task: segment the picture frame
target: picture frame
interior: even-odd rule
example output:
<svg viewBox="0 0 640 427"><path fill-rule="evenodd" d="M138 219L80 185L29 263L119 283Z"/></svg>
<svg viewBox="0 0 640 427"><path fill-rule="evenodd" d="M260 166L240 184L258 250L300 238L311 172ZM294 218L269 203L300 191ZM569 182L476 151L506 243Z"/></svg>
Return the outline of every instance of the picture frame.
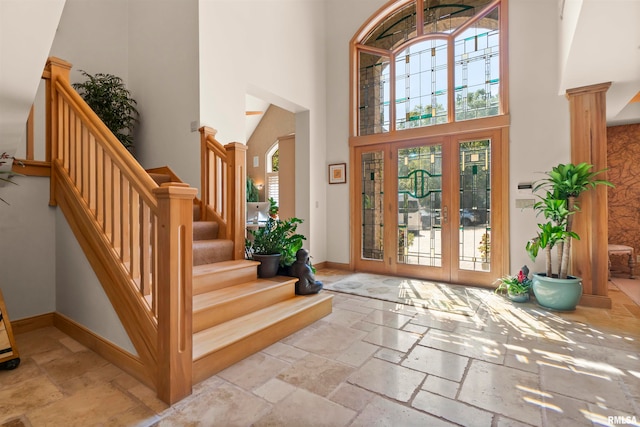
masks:
<svg viewBox="0 0 640 427"><path fill-rule="evenodd" d="M329 184L341 184L346 183L346 163L338 163L334 164L329 164L328 168L329 178Z"/></svg>

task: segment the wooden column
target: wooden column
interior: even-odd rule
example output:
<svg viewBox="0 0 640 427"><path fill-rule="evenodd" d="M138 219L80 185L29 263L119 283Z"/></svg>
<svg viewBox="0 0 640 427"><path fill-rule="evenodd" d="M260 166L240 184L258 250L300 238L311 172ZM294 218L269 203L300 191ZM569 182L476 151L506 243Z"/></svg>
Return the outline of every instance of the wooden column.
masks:
<svg viewBox="0 0 640 427"><path fill-rule="evenodd" d="M234 241L234 260L244 259L245 255L246 215L246 156L247 146L238 142L225 145L224 147L227 153L228 169L227 180L228 210L229 208L228 225L230 228L230 239Z"/></svg>
<svg viewBox="0 0 640 427"><path fill-rule="evenodd" d="M581 238L572 242L572 263L571 274L582 278L584 290L580 305L611 308L611 300L608 296L608 227L607 186L600 185L593 190L583 193L578 200L581 210L574 218L574 230ZM612 83L608 82L600 84L566 90L566 94L569 101L571 126L571 160L574 164L585 162L594 165L593 171L607 169L606 110L606 92ZM606 174L602 174L598 178L606 180Z"/></svg>
<svg viewBox="0 0 640 427"><path fill-rule="evenodd" d="M285 136L279 138L279 204L279 217L283 219L291 218L296 216L295 207L295 189L296 183L295 164L295 134L291 135Z"/></svg>
<svg viewBox="0 0 640 427"><path fill-rule="evenodd" d="M198 189L191 188L185 183L165 183L153 191L158 200L158 275L158 350L157 379L156 383L158 398L171 405L192 393L192 287L193 201Z"/></svg>

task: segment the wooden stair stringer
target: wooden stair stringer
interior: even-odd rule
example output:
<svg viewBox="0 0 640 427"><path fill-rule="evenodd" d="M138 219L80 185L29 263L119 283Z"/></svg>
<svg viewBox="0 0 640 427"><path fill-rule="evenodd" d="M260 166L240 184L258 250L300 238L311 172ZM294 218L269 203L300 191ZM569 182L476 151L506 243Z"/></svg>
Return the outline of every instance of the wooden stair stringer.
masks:
<svg viewBox="0 0 640 427"><path fill-rule="evenodd" d="M303 296L294 296L286 300L193 334L193 383L198 383L231 365L259 351L331 313L333 296L325 293Z"/></svg>

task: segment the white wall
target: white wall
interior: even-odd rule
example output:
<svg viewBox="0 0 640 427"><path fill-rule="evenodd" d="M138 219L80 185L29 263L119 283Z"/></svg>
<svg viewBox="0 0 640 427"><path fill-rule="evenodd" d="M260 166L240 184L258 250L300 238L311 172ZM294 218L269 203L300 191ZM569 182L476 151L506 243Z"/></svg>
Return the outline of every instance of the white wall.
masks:
<svg viewBox="0 0 640 427"><path fill-rule="evenodd" d="M509 0L509 78L511 121L510 136L510 240L511 272L516 273L525 263L532 271L544 271L544 257L540 257L534 265L524 250L527 241L535 235L537 219L531 209L522 210L515 207L515 199L525 197L517 194L517 184L543 178L542 173L559 163L570 161L569 105L565 97L559 94L559 21L558 9L556 0Z"/></svg>
<svg viewBox="0 0 640 427"><path fill-rule="evenodd" d="M199 120L198 41L198 0L163 0L157 1L140 0L129 2L128 53L128 83L136 99L141 116L136 132L136 157L145 168L169 165L183 181L195 187L200 187L199 146L199 132L191 132L191 122Z"/></svg>
<svg viewBox="0 0 640 427"><path fill-rule="evenodd" d="M100 73L109 73L121 77L126 83L128 78L128 17L126 0L107 0L99 1L67 0L50 54L65 60L73 65L70 78L73 83L86 80L78 70L83 70L91 74ZM55 310L70 318L125 349L132 350L132 344L123 332L123 328L90 265L69 228L61 212L56 209L55 234L55 274L56 280L55 285L56 301Z"/></svg>
<svg viewBox="0 0 640 427"><path fill-rule="evenodd" d="M327 243L327 261L348 264L350 255L350 232L349 223L350 205L349 192L352 166L349 162L349 61L349 43L360 27L383 5L388 3L384 0L359 0L355 1L331 0L327 3L327 16L331 16L331 23L327 33L327 129L326 164L347 162L347 184L326 185L327 191L327 206L331 207L327 213L327 232L329 236ZM326 175L319 178L327 180Z"/></svg>
<svg viewBox="0 0 640 427"><path fill-rule="evenodd" d="M24 126L34 99L47 57L65 1L61 0L1 0L0 5L0 147L14 149L25 142Z"/></svg>
<svg viewBox="0 0 640 427"><path fill-rule="evenodd" d="M5 185L0 188L0 195L9 205L0 202L0 233L2 240L0 247L0 288L4 296L10 320L21 319L55 311L55 209L48 207L49 195L49 179L34 177L15 177L14 181L19 185Z"/></svg>
<svg viewBox="0 0 640 427"><path fill-rule="evenodd" d="M61 211L57 210L55 222L56 228L55 256L56 264L56 311L74 320L98 335L135 355L136 351L121 323L113 307L100 284L84 253Z"/></svg>
<svg viewBox="0 0 640 427"><path fill-rule="evenodd" d="M200 122L218 130L216 137L222 144L234 141L245 143L245 94L259 97L296 114L296 215L305 221L298 230L307 236L306 246L317 263L326 260L326 135L325 16L324 2L274 0L266 1L200 0Z"/></svg>

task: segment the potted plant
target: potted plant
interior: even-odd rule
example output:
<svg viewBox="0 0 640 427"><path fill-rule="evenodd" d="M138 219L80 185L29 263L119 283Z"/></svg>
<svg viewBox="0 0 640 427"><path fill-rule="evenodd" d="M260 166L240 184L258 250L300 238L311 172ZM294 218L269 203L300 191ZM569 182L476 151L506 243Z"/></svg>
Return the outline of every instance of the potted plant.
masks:
<svg viewBox="0 0 640 427"><path fill-rule="evenodd" d="M278 217L279 208L275 200L271 197L268 200L270 204L269 210L269 214L271 218L277 219Z"/></svg>
<svg viewBox="0 0 640 427"><path fill-rule="evenodd" d="M99 73L92 75L80 69L80 72L88 79L82 83L76 83L72 85L80 95L123 145L126 149L131 150L133 146L133 130L139 113L135 107L137 103L131 96L130 92L125 86L121 78L110 74Z"/></svg>
<svg viewBox="0 0 640 427"><path fill-rule="evenodd" d="M530 291L531 289L532 281L524 271L527 268L525 267L520 270L517 276L505 276L497 280L498 286L495 291L495 293L502 294L506 293L507 297L514 302L525 302L529 300Z"/></svg>
<svg viewBox="0 0 640 427"><path fill-rule="evenodd" d="M247 241L248 248L247 253L253 259L262 263L258 266L258 276L266 278L275 276L278 272L279 267L285 268L291 266L295 260L296 252L302 247L303 241L307 239L302 235L296 233L297 225L303 222L302 220L294 217L286 220L275 219L270 217L267 221L264 227L261 227L256 230L248 230L254 239Z"/></svg>
<svg viewBox="0 0 640 427"><path fill-rule="evenodd" d="M581 163L579 164L560 164L552 168L545 178L536 183L533 190L539 199L533 206L534 210L545 218L546 222L538 224L539 231L535 237L526 244L526 249L531 259L535 260L540 251L544 251L546 259L546 272L533 275L533 291L537 301L543 307L561 311L574 310L582 294L581 278L568 275L568 270L572 239L581 239L573 229L573 216L580 210L577 199L582 193L599 185L613 186L609 181L596 179L604 170L592 171L593 165ZM557 274L553 274L552 249L557 248Z"/></svg>

